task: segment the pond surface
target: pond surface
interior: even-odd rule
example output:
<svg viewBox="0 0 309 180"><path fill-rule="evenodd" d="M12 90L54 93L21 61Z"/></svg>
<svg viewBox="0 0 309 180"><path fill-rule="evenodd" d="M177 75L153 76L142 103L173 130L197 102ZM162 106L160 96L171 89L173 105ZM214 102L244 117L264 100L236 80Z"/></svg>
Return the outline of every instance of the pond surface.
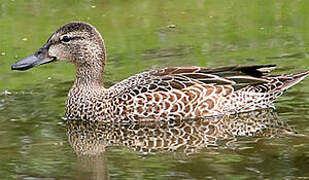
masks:
<svg viewBox="0 0 309 180"><path fill-rule="evenodd" d="M86 21L96 26L104 38L107 47L108 59L105 75L105 86L108 87L129 76L146 70L168 66L198 66L213 67L240 64L278 64L277 74L309 70L309 1L303 0L222 0L199 0L195 1L179 0L134 1L106 0L102 1L96 0L0 0L0 164L0 179L166 179L309 179L309 79L305 80L288 91L276 104L277 110L266 110L240 115L236 117L192 120L177 122L157 122L141 124L91 124L83 122L67 122L60 119L64 114L64 102L74 78L74 68L72 64L60 62L38 67L25 72L12 72L9 67L16 61L36 51L58 27L73 20ZM228 131L225 127L237 127L235 131Z"/></svg>

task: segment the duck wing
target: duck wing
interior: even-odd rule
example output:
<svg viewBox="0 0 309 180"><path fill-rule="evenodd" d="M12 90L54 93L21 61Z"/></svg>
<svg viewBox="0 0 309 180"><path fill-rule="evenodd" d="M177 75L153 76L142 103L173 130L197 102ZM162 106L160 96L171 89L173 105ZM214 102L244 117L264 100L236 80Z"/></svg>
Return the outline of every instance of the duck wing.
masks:
<svg viewBox="0 0 309 180"><path fill-rule="evenodd" d="M152 91L169 91L173 89L181 90L188 87L198 84L203 85L228 85L232 86L234 90L240 89L249 85L264 83L270 81L266 78L264 78L265 75L275 69L276 65L254 65L250 66L232 66L216 68L190 67L172 67L156 70L149 71L134 75L114 85L110 89L110 93L111 91L113 97L126 93L133 91L136 95L140 93Z"/></svg>
<svg viewBox="0 0 309 180"><path fill-rule="evenodd" d="M177 89L181 89L192 85L196 83L212 85L230 85L236 90L240 89L246 86L256 84L268 82L270 81L263 76L275 69L276 65L254 65L252 66L232 66L209 69L200 67L184 67L168 68L162 69L152 73L155 76L162 77L162 86L167 86L167 82L173 88Z"/></svg>

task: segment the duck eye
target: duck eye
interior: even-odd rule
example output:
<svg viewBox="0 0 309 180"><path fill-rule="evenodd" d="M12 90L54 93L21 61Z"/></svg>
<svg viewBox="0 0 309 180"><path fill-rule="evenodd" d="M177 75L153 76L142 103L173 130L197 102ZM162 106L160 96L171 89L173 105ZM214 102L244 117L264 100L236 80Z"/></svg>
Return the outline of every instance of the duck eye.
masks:
<svg viewBox="0 0 309 180"><path fill-rule="evenodd" d="M71 39L71 37L65 35L65 37L64 35L61 39L61 41L65 42L69 42Z"/></svg>

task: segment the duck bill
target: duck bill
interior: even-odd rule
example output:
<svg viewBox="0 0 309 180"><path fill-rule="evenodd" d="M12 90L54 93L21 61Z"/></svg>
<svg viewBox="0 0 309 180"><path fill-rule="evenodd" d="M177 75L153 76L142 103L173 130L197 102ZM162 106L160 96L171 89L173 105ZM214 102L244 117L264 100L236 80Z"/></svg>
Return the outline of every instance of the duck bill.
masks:
<svg viewBox="0 0 309 180"><path fill-rule="evenodd" d="M34 54L18 61L14 63L11 67L12 70L26 70L31 68L37 66L44 64L46 64L54 61L57 59L54 57L49 57L47 51L48 53L49 44L47 43Z"/></svg>

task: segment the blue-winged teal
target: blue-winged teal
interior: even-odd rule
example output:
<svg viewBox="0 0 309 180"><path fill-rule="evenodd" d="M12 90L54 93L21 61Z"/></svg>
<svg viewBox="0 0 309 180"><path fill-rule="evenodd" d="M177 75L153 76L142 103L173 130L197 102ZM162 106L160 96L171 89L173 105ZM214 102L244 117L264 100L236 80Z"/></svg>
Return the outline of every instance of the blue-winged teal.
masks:
<svg viewBox="0 0 309 180"><path fill-rule="evenodd" d="M144 72L130 77L116 84L109 88L104 88L103 83L103 74L106 61L106 55L104 42L98 31L92 25L82 22L71 22L58 29L48 40L46 44L33 55L19 61L12 65L12 70L25 70L35 66L52 62L58 60L64 60L72 62L76 67L76 78L68 96L66 103L66 116L71 119L77 119L99 121L164 119L179 119L249 111L262 108L273 107L273 102L286 90L308 76L309 71L294 74L284 75L269 75L268 73L274 69L276 65L234 66L217 68L187 67L168 68Z"/></svg>

